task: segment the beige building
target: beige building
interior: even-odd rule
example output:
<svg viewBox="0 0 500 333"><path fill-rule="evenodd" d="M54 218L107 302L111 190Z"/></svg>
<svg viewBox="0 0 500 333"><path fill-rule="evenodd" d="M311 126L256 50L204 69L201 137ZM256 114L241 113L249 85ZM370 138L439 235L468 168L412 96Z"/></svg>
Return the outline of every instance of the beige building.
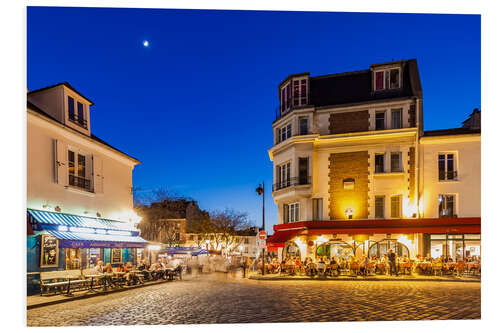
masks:
<svg viewBox="0 0 500 333"><path fill-rule="evenodd" d="M480 236L480 117L480 112L476 110L461 128L436 131L423 131L423 96L416 59L371 65L367 70L313 77L306 73L290 75L278 87L280 107L273 125L274 145L268 152L273 165L274 174L273 197L278 209L278 224L274 226L275 233L268 241L269 249L286 256L343 255L382 255L392 248L400 255L424 255L434 248L433 255L446 255L455 258L479 253L477 246Z"/></svg>

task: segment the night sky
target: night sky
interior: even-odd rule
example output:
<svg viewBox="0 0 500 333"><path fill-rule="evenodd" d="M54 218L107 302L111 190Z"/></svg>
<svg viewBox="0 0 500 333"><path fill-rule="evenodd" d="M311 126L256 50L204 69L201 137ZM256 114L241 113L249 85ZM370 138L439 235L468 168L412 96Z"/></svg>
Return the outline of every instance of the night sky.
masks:
<svg viewBox="0 0 500 333"><path fill-rule="evenodd" d="M310 72L312 76L366 69L374 63L417 58L424 95L424 126L426 130L459 127L475 107L481 108L480 88L480 15L371 14L250 11L214 11L147 9L114 9L29 7L27 18L27 83L30 90L66 81L95 103L91 110L91 131L97 136L141 161L133 173L134 186L146 191L163 186L178 194L194 198L206 210L230 208L246 212L257 225L261 224L261 200L254 191L259 182L266 181L266 229L272 233L271 226L277 222L277 209L271 197L272 165L266 150L272 146L272 123L278 103L277 84L291 73ZM149 41L149 48L142 45L145 40Z"/></svg>

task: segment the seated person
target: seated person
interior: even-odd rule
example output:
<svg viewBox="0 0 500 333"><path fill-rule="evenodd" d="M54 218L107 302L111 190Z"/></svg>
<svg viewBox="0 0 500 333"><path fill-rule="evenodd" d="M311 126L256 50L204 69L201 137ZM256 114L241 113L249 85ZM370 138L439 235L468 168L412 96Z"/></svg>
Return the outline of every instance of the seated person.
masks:
<svg viewBox="0 0 500 333"><path fill-rule="evenodd" d="M101 260L100 259L97 263L97 264L94 268L95 272L98 273L102 274L104 271L103 261Z"/></svg>
<svg viewBox="0 0 500 333"><path fill-rule="evenodd" d="M324 257L320 257L318 260L317 267L318 274L324 275L326 271L326 266L325 259Z"/></svg>

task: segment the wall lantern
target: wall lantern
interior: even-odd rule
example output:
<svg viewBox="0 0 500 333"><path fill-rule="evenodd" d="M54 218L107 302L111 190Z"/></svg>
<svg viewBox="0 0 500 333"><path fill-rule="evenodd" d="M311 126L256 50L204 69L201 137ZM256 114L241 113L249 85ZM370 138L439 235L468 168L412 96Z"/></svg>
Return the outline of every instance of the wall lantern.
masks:
<svg viewBox="0 0 500 333"><path fill-rule="evenodd" d="M353 209L351 208L346 208L345 210L345 214L347 219L352 219L353 217Z"/></svg>

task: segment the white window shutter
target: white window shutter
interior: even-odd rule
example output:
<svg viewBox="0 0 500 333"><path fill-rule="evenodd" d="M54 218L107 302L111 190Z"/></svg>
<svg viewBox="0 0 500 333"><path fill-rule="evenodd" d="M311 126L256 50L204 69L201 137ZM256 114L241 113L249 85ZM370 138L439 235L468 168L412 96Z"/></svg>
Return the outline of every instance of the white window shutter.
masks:
<svg viewBox="0 0 500 333"><path fill-rule="evenodd" d="M55 141L56 155L55 167L57 176L57 183L64 186L68 185L68 175L67 148L63 141L57 140L53 140Z"/></svg>
<svg viewBox="0 0 500 333"><path fill-rule="evenodd" d="M103 178L104 180L103 171L103 162L101 157L94 155L92 156L93 160L93 172L94 192L97 193L103 193Z"/></svg>

